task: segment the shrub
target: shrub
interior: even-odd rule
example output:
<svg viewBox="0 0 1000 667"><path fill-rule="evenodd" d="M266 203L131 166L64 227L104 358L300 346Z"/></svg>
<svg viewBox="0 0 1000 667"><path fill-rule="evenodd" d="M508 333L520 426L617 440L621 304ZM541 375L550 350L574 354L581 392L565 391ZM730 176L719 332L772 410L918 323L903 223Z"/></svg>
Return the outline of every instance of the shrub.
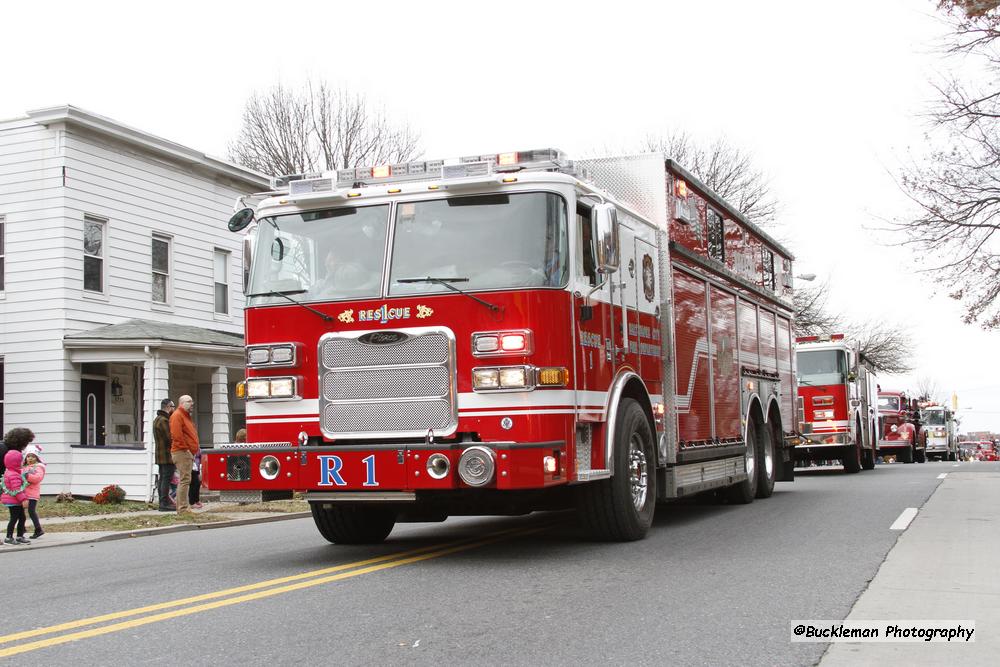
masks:
<svg viewBox="0 0 1000 667"><path fill-rule="evenodd" d="M119 485L108 485L94 496L93 502L97 504L121 504L125 499L126 493Z"/></svg>
<svg viewBox="0 0 1000 667"><path fill-rule="evenodd" d="M75 499L71 493L67 492L59 493L56 498L55 502L60 503L70 503L75 502Z"/></svg>

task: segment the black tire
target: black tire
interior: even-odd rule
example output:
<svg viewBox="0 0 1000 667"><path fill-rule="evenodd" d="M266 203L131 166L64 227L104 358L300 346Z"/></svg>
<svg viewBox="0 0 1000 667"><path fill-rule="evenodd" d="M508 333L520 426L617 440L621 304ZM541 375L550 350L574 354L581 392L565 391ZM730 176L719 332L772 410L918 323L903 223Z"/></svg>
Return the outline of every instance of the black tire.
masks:
<svg viewBox="0 0 1000 667"><path fill-rule="evenodd" d="M778 474L778 466L782 465L781 457L776 443L781 441L781 430L780 425L772 414L772 421L759 430L762 437L758 438L757 460L759 471L755 498L769 498L773 493L774 487Z"/></svg>
<svg viewBox="0 0 1000 667"><path fill-rule="evenodd" d="M656 502L656 475L653 436L646 414L635 399L623 398L618 409L615 428L612 478L583 484L577 487L576 500L579 517L591 535L596 539L608 541L632 541L644 538L652 524ZM639 489L645 483L644 494Z"/></svg>
<svg viewBox="0 0 1000 667"><path fill-rule="evenodd" d="M861 465L863 470L871 470L875 468L876 462L876 452L872 449L866 449L862 451L862 458Z"/></svg>
<svg viewBox="0 0 1000 667"><path fill-rule="evenodd" d="M747 426L745 464L750 473L748 479L727 488L725 492L727 500L734 504L748 504L754 501L757 489L760 466L756 464L759 460L757 453L760 447L758 443L759 439L758 434L760 427L758 417L752 414L749 419Z"/></svg>
<svg viewBox="0 0 1000 667"><path fill-rule="evenodd" d="M902 450L901 450L898 456L898 461L905 463L913 463L914 459L914 450L912 445Z"/></svg>
<svg viewBox="0 0 1000 667"><path fill-rule="evenodd" d="M320 503L310 503L310 508L316 525L321 535L331 543L342 544L375 544L383 542L393 529L396 521L395 511L383 507L334 503L326 506Z"/></svg>
<svg viewBox="0 0 1000 667"><path fill-rule="evenodd" d="M914 458L917 463L925 463L926 459L925 450L923 449L916 449Z"/></svg>
<svg viewBox="0 0 1000 667"><path fill-rule="evenodd" d="M855 441L853 445L847 446L844 457L842 461L845 473L852 474L860 472L862 463L861 458L861 432L860 423L857 421L855 429Z"/></svg>

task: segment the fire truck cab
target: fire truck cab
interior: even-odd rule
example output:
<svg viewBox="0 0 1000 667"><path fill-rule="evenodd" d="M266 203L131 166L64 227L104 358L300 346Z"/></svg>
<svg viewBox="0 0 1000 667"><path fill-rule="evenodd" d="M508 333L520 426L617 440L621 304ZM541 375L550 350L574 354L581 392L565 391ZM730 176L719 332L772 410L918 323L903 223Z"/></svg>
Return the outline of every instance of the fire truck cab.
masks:
<svg viewBox="0 0 1000 667"><path fill-rule="evenodd" d="M929 402L920 404L920 421L925 439L925 457L930 460L936 459L943 461L957 461L959 457L953 414L951 410L937 403Z"/></svg>
<svg viewBox="0 0 1000 667"><path fill-rule="evenodd" d="M917 399L910 399L904 392L892 391L880 391L878 395L878 403L880 426L880 436L878 448L879 457L893 456L902 463L926 462L924 438L921 432Z"/></svg>
<svg viewBox="0 0 1000 667"><path fill-rule="evenodd" d="M230 220L233 232L252 224L246 312L248 441L205 450L203 480L229 500L260 500L304 492L320 534L335 543L369 543L384 540L397 521L433 521L460 514L511 514L574 506L595 536L613 540L636 540L647 534L657 502L716 489L740 504L771 495L775 483L794 474L787 442L793 432L794 374L791 353L792 255L679 166L658 154L570 162L560 151L547 149L361 168L283 178Z"/></svg>
<svg viewBox="0 0 1000 667"><path fill-rule="evenodd" d="M800 435L793 454L797 462L840 459L846 473L854 473L875 468L877 432L876 400L877 386L874 372L859 351L846 342L843 334L798 337L796 355L801 416Z"/></svg>

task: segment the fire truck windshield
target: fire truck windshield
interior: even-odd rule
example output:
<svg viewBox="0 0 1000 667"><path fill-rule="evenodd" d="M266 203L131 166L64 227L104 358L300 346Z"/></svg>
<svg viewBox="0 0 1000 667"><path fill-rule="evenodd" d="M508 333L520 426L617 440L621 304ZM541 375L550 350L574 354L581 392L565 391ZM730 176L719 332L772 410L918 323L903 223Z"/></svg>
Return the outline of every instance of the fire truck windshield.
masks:
<svg viewBox="0 0 1000 667"><path fill-rule="evenodd" d="M847 361L845 353L840 350L816 350L814 351L799 351L796 358L799 384L808 386L842 384L846 381L847 369Z"/></svg>
<svg viewBox="0 0 1000 667"><path fill-rule="evenodd" d="M899 398L895 396L880 396L878 399L878 409L882 411L886 411L899 412Z"/></svg>
<svg viewBox="0 0 1000 667"><path fill-rule="evenodd" d="M448 291L447 285L432 281L401 281L405 279L426 276L454 276L466 278L461 288L467 290L564 286L568 278L566 207L562 197L549 193L522 193L524 194L481 195L415 202L403 202L397 205L390 275L389 296Z"/></svg>
<svg viewBox="0 0 1000 667"><path fill-rule="evenodd" d="M946 425L944 411L940 410L927 410L921 412L921 421L926 425Z"/></svg>
<svg viewBox="0 0 1000 667"><path fill-rule="evenodd" d="M266 220L272 224L259 224L249 290L251 305L283 303L280 294L296 294L299 301L317 301L356 298L372 298L380 296L384 262L385 241L389 222L389 205L332 209L277 216Z"/></svg>

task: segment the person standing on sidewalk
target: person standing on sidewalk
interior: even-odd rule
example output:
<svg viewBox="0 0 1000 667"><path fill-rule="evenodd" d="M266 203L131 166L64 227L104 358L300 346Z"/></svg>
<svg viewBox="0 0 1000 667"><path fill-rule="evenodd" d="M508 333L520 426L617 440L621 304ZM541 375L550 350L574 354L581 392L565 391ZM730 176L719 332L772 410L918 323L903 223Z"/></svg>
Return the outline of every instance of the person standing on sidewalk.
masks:
<svg viewBox="0 0 1000 667"><path fill-rule="evenodd" d="M7 450L3 459L5 470L0 481L1 492L0 503L8 507L10 515L5 542L7 544L31 544L25 536L26 511L28 507L28 499L24 491L27 483L22 474L23 451L34 439L34 434L27 428L14 428L9 431L4 439ZM15 525L17 529L17 540L13 538Z"/></svg>
<svg viewBox="0 0 1000 667"><path fill-rule="evenodd" d="M179 481L176 496L177 513L190 512L189 493L194 458L199 452L199 444L197 432L190 415L194 402L190 396L184 395L177 400L177 408L170 416L171 455L179 475Z"/></svg>
<svg viewBox="0 0 1000 667"><path fill-rule="evenodd" d="M28 515L33 523L34 532L30 539L37 539L46 533L41 527L41 523L37 512L37 505L40 499L41 484L46 473L46 466L41 457L41 447L31 443L24 451L23 470L28 485L25 489L25 494L28 498Z"/></svg>
<svg viewBox="0 0 1000 667"><path fill-rule="evenodd" d="M174 402L168 398L161 400L161 408L157 411L157 415L153 422L153 430L156 449L156 463L158 467L158 483L159 511L173 511L176 507L170 500L170 487L172 478L176 469L172 459L171 449L170 416L174 411L175 407Z"/></svg>

